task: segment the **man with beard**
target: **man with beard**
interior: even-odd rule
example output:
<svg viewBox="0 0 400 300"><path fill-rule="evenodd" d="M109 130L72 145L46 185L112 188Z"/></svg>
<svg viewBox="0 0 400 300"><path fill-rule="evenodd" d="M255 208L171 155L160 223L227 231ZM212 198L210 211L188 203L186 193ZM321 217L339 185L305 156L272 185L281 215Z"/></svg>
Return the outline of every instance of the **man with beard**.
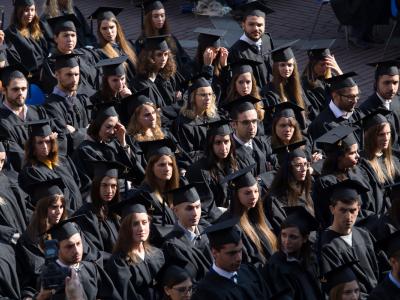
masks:
<svg viewBox="0 0 400 300"><path fill-rule="evenodd" d="M62 55L56 57L55 66L55 75L57 79L57 85L53 88L53 93L48 96L44 105L49 117L53 118L58 133L66 133L68 143L67 154L70 154L85 139L86 131L89 121L87 108L89 107L90 101L86 95L77 93L80 75L80 70L77 58L78 54L71 53Z"/></svg>
<svg viewBox="0 0 400 300"><path fill-rule="evenodd" d="M379 268L373 242L368 232L360 228L354 226L359 212L361 203L360 194L365 191L365 186L355 180L348 179L338 183L332 187L330 201L330 210L333 216L333 220L332 225L321 234L321 265L323 274L326 274L342 265L357 261L351 268L358 280L360 288L361 299L365 299L372 289L377 286L379 275Z"/></svg>
<svg viewBox="0 0 400 300"><path fill-rule="evenodd" d="M371 66L375 67L375 80L374 87L375 93L368 97L360 106L360 110L365 114L369 114L378 109L383 109L391 111L386 117L390 123L391 127L393 146L396 150L400 148L398 141L398 132L400 132L400 99L397 94L399 86L399 82L400 74L398 66L400 65L400 61L384 61L368 64Z"/></svg>
<svg viewBox="0 0 400 300"><path fill-rule="evenodd" d="M253 66L253 73L256 80L257 84L261 89L266 88L267 83L272 79L272 70L271 51L273 48L273 43L270 35L265 33L265 20L266 14L273 12L273 11L258 1L253 0L248 0L246 3L237 8L241 11L245 11L242 21L242 26L244 30L244 33L239 40L235 42L229 50L229 54L228 59L230 64L236 63L242 59L247 59L259 62L261 63Z"/></svg>

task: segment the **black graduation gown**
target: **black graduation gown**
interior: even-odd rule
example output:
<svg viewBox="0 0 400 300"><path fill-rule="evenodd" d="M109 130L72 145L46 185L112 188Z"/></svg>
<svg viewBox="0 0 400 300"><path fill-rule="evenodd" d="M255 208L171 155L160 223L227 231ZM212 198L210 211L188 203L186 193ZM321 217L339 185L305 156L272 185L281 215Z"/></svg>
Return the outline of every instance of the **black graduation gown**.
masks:
<svg viewBox="0 0 400 300"><path fill-rule="evenodd" d="M83 203L79 187L80 184L78 172L70 158L59 157L58 165L51 169L41 162L38 162L34 164L30 163L26 164L19 174L19 184L24 191L32 197L34 197L33 188L36 183L45 181L57 178L61 178L65 186L63 193L66 200L67 209L68 208L74 211L81 207ZM35 199L33 200L37 201L40 199Z"/></svg>
<svg viewBox="0 0 400 300"><path fill-rule="evenodd" d="M272 255L267 265L264 267L263 272L264 277L269 287L276 293L280 291L284 288L289 288L290 292L289 293L292 299L301 300L311 300L313 299L318 300L323 299L323 297L319 280L319 268L316 256L313 253L306 267L302 261L292 259L290 260L285 253L279 251Z"/></svg>
<svg viewBox="0 0 400 300"><path fill-rule="evenodd" d="M400 288L395 285L390 279L388 275L387 275L382 282L378 284L378 285L370 294L368 300L400 300Z"/></svg>
<svg viewBox="0 0 400 300"><path fill-rule="evenodd" d="M249 264L242 264L238 271L237 285L234 281L221 276L211 269L206 275L204 279L200 281L191 299L194 300L214 299L223 300L242 300L257 299L264 300L269 299L269 293L262 277L255 267Z"/></svg>
<svg viewBox="0 0 400 300"><path fill-rule="evenodd" d="M379 269L377 260L374 249L373 242L369 233L361 228L353 227L352 230L352 246L350 246L342 239L338 233L331 230L324 231L321 236L321 243L322 247L321 251L322 271L324 274L344 264L354 261L360 261L351 266L351 268L356 276L360 287L361 299L366 299L366 295L370 293L377 285L379 276Z"/></svg>
<svg viewBox="0 0 400 300"><path fill-rule="evenodd" d="M94 212L92 203L85 203L81 208L76 211L74 215L84 215L84 217L77 219L76 223L80 226L85 235L102 253L105 259L111 255L112 251L118 237L119 225L120 225L117 219L113 216L111 216L106 219L101 221Z"/></svg>
<svg viewBox="0 0 400 300"><path fill-rule="evenodd" d="M136 77L133 85L135 90L140 91L146 88L149 88L149 97L152 102L158 107L162 108L168 105L167 99L164 99L162 94L157 85L155 81L153 81L146 76L140 74L136 76Z"/></svg>
<svg viewBox="0 0 400 300"><path fill-rule="evenodd" d="M311 85L308 81L306 76L303 76L301 79L302 88L309 102L310 106L308 112L308 120L313 121L319 114L322 111L328 106L330 98L331 98L328 86L323 80L317 79L315 83L315 86L311 86Z"/></svg>
<svg viewBox="0 0 400 300"><path fill-rule="evenodd" d="M122 299L156 300L161 299L161 295L156 286L156 282L158 274L165 263L165 259L162 251L154 247L152 253L146 253L144 260L138 259L140 260L137 264L129 263L126 258L126 255L122 253L115 253L108 262L105 268L113 282Z"/></svg>
<svg viewBox="0 0 400 300"><path fill-rule="evenodd" d="M261 89L265 87L271 81L272 77L272 67L271 50L274 48L271 36L267 32L262 38L261 54L258 50L256 46L251 45L244 41L240 40L236 41L229 50L228 60L230 64L240 61L243 58L261 62L261 63L253 68L253 74L256 80L257 84Z"/></svg>
<svg viewBox="0 0 400 300"><path fill-rule="evenodd" d="M213 260L208 239L206 235L200 235L193 241L189 240L185 233L184 229L177 223L174 226L172 231L166 235L164 244L162 245L166 263L173 265L175 264L184 267L194 281L198 282L205 276L212 264ZM204 228L199 225L198 228L199 233L203 232Z"/></svg>
<svg viewBox="0 0 400 300"><path fill-rule="evenodd" d="M100 75L99 70L95 67L96 59L92 50L83 48L79 49L74 49L72 53L80 54L77 58L79 66L80 74L80 81L78 91L79 94L85 94L89 96L93 95L99 88L100 84ZM41 79L40 86L43 92L47 94L51 94L54 88L57 84L57 80L55 76L55 59L54 57L61 54L57 49L51 52L49 56L45 58L41 74Z"/></svg>

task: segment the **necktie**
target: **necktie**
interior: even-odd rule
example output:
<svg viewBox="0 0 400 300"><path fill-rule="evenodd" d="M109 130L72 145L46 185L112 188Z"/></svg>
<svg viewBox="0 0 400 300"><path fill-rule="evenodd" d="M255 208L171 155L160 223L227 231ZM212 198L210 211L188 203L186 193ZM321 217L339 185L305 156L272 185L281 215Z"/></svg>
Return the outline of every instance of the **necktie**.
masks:
<svg viewBox="0 0 400 300"><path fill-rule="evenodd" d="M238 275L236 274L232 275L230 278L236 285L238 280Z"/></svg>

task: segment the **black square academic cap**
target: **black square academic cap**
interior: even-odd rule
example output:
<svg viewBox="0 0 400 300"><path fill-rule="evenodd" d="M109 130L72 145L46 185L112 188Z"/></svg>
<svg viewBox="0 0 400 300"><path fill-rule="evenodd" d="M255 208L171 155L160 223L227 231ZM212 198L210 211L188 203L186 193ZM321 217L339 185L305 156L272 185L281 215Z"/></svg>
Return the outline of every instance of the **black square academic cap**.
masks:
<svg viewBox="0 0 400 300"><path fill-rule="evenodd" d="M198 126L206 127L207 129L207 136L224 135L228 135L233 132L232 131L232 130L229 124L230 124L231 120L221 119L216 121L205 123L199 124Z"/></svg>
<svg viewBox="0 0 400 300"><path fill-rule="evenodd" d="M331 196L330 198L331 202L343 200L352 201L350 200L358 199L360 194L367 192L369 188L363 185L360 181L352 179L348 179L338 182L330 187L329 188L331 192Z"/></svg>
<svg viewBox="0 0 400 300"><path fill-rule="evenodd" d="M384 239L378 241L377 244L378 248L379 248L387 253L389 257L391 257L399 253L400 253L400 231L398 230L397 230Z"/></svg>
<svg viewBox="0 0 400 300"><path fill-rule="evenodd" d="M286 145L284 145L273 148L273 153L276 154L282 155L283 154L287 154L292 152L298 149L303 146L307 144L306 140L302 140L297 142L296 142ZM304 155L304 159L305 157L306 159L305 154L302 154ZM303 156L295 156L298 157L303 157ZM304 150L303 152L301 153L304 153Z"/></svg>
<svg viewBox="0 0 400 300"><path fill-rule="evenodd" d="M250 110L255 109L255 104L259 102L261 100L250 95L246 95L237 98L225 104L224 107L227 110L231 113L231 116L234 116L236 113Z"/></svg>
<svg viewBox="0 0 400 300"><path fill-rule="evenodd" d="M145 49L147 50L151 50L168 51L169 49L169 47L166 38L170 36L168 33L167 35L163 35L153 36L145 38Z"/></svg>
<svg viewBox="0 0 400 300"><path fill-rule="evenodd" d="M261 17L265 18L267 14L269 14L275 12L264 4L257 0L247 0L247 1L239 6L237 10L244 11L243 21L244 20L249 16L254 16Z"/></svg>
<svg viewBox="0 0 400 300"><path fill-rule="evenodd" d="M172 195L173 206L174 205L175 206L185 202L194 203L201 200L200 199L200 198L194 185L195 184L188 184L172 190L167 191Z"/></svg>
<svg viewBox="0 0 400 300"><path fill-rule="evenodd" d="M188 93L189 95L194 91L199 88L204 87L210 87L211 85L209 79L212 79L206 77L205 74L198 74L194 76L193 76L189 82L188 85Z"/></svg>
<svg viewBox="0 0 400 300"><path fill-rule="evenodd" d="M335 76L324 80L329 84L330 84L330 89L333 91L339 90L343 88L352 87L357 85L353 78L351 77L358 75L357 73L353 72L350 72Z"/></svg>
<svg viewBox="0 0 400 300"><path fill-rule="evenodd" d="M221 47L221 42L220 44L221 38L225 35L226 31L227 30L220 30L211 28L207 28L199 27L194 30L195 33L199 33L198 38L198 42L199 46L201 46L205 48L209 47L213 47L217 48Z"/></svg>
<svg viewBox="0 0 400 300"><path fill-rule="evenodd" d="M290 101L284 101L286 102L281 102L271 107L268 108L273 111L274 115L274 118L278 118L283 117L288 118L292 117L298 120L299 120L301 116L301 112L305 110L301 107Z"/></svg>
<svg viewBox="0 0 400 300"><path fill-rule="evenodd" d="M317 146L322 148L325 152L333 152L341 150L344 148L357 144L357 140L355 138L353 133L356 129L356 128L344 125L342 125L334 128L324 134L320 137L315 140Z"/></svg>
<svg viewBox="0 0 400 300"><path fill-rule="evenodd" d="M13 5L16 6L30 6L35 4L34 1L35 0L13 0Z"/></svg>
<svg viewBox="0 0 400 300"><path fill-rule="evenodd" d="M92 121L96 122L100 126L104 121L110 117L118 117L118 114L114 106L118 104L118 103L114 101L109 101L111 102L101 102L97 103L93 106L92 117Z"/></svg>
<svg viewBox="0 0 400 300"><path fill-rule="evenodd" d="M144 1L144 13L146 14L154 10L159 10L164 8L163 2L165 2L166 1L154 0L147 0L149 1Z"/></svg>
<svg viewBox="0 0 400 300"><path fill-rule="evenodd" d="M308 44L307 50L307 54L310 60L318 61L320 60L324 60L326 57L331 55L330 49L333 45L336 40L332 39L333 40L326 40L309 45Z"/></svg>
<svg viewBox="0 0 400 300"><path fill-rule="evenodd" d="M2 83L3 86L8 86L10 81L10 78L23 78L27 79L28 72L24 69L16 66L7 66L5 67L0 69L0 76Z"/></svg>
<svg viewBox="0 0 400 300"><path fill-rule="evenodd" d="M73 68L80 65L79 64L77 57L81 55L77 53L69 53L71 54L66 54L55 56L55 70L59 70L59 69L67 67L68 68Z"/></svg>
<svg viewBox="0 0 400 300"><path fill-rule="evenodd" d="M130 193L127 199L119 202L110 206L109 211L118 214L123 218L133 213L146 213L150 210L149 205L149 200L148 202L144 195L144 190L138 189Z"/></svg>
<svg viewBox="0 0 400 300"><path fill-rule="evenodd" d="M30 137L37 136L42 137L46 137L52 134L52 130L50 124L51 119L44 119L46 120L41 120L25 122L23 125L28 127L28 132Z"/></svg>
<svg viewBox="0 0 400 300"><path fill-rule="evenodd" d="M64 195L63 191L65 187L63 180L60 178L53 178L55 179L45 180L47 181L36 182L30 186L29 185L29 190L33 191L32 196L33 196L32 203L34 206L41 199L56 195Z"/></svg>
<svg viewBox="0 0 400 300"><path fill-rule="evenodd" d="M89 162L92 166L94 169L94 177L101 178L108 176L108 177L112 177L116 178L121 177L123 172L125 171L127 167L117 161L89 161Z"/></svg>
<svg viewBox="0 0 400 300"><path fill-rule="evenodd" d="M133 115L137 109L139 107L145 104L154 104L154 103L150 98L150 90L148 87L130 95L123 99L123 100L127 105L127 109L129 116Z"/></svg>
<svg viewBox="0 0 400 300"><path fill-rule="evenodd" d="M139 144L142 150L145 154L146 159L149 160L152 156L157 155L174 155L174 154L176 150L176 146L172 140L168 138L164 138L166 139L155 140L153 141L139 142Z"/></svg>
<svg viewBox="0 0 400 300"><path fill-rule="evenodd" d="M78 225L75 222L79 219L83 217L85 215L77 215L64 220L56 224L47 231L47 233L51 235L51 239L55 239L59 242L60 242L69 238L75 234L80 233L80 229Z"/></svg>
<svg viewBox="0 0 400 300"><path fill-rule="evenodd" d="M103 72L103 76L121 76L125 75L125 68L124 64L128 57L124 55L115 58L111 58L100 60L95 66L98 68L102 68Z"/></svg>
<svg viewBox="0 0 400 300"><path fill-rule="evenodd" d="M307 234L313 231L315 231L319 228L319 224L315 217L303 206L285 206L284 209L286 213L287 217L284 221L283 224L287 227L291 226L295 226L299 228L300 232Z"/></svg>
<svg viewBox="0 0 400 300"><path fill-rule="evenodd" d="M326 280L326 289L328 293L332 289L340 284L348 283L358 279L357 278L354 273L352 269L352 266L357 263L355 262L349 262L329 271L329 272L324 275L324 277Z"/></svg>
<svg viewBox="0 0 400 300"><path fill-rule="evenodd" d="M388 121L386 117L385 116L391 113L391 111L383 108L378 108L372 112L368 114L363 115L355 124L357 125L361 125L361 126L365 131L374 126L377 125L384 123L388 123Z"/></svg>
<svg viewBox="0 0 400 300"><path fill-rule="evenodd" d="M231 186L235 188L235 189L239 189L243 187L247 187L252 186L257 183L257 181L254 177L251 172L254 168L256 164L252 164L225 177L221 179L220 184L222 184L230 182Z"/></svg>
<svg viewBox="0 0 400 300"><path fill-rule="evenodd" d="M386 60L388 61L384 61L369 63L367 65L375 68L375 79L382 75L391 75L391 76L400 74L399 69L400 64L400 60Z"/></svg>
<svg viewBox="0 0 400 300"><path fill-rule="evenodd" d="M90 19L96 19L99 21L101 21L105 19L115 18L118 15L123 11L123 8L117 7L99 7L87 18Z"/></svg>
<svg viewBox="0 0 400 300"><path fill-rule="evenodd" d="M211 248L220 247L226 244L231 244L229 243L238 244L241 240L242 234L240 230L236 225L238 224L239 220L238 218L232 218L227 220L220 222L206 228L204 231L207 235L209 239Z"/></svg>
<svg viewBox="0 0 400 300"><path fill-rule="evenodd" d="M61 32L66 31L71 31L76 32L76 28L80 26L80 22L77 18L75 14L66 14L68 15L64 15L52 18L46 19L49 24L54 34L57 35Z"/></svg>
<svg viewBox="0 0 400 300"><path fill-rule="evenodd" d="M274 62L285 62L295 57L291 47L299 41L298 38L297 40L286 43L272 50L272 58Z"/></svg>
<svg viewBox="0 0 400 300"><path fill-rule="evenodd" d="M257 67L257 66L262 64L263 62L251 59L243 58L229 65L232 70L232 77L234 77L241 74L248 73L253 73L253 68Z"/></svg>

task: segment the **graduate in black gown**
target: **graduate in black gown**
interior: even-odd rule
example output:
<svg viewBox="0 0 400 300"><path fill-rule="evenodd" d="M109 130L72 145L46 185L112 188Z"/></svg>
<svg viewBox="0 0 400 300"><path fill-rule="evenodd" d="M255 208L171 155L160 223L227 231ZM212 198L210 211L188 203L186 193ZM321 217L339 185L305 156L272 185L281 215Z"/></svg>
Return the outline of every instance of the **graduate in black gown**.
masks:
<svg viewBox="0 0 400 300"><path fill-rule="evenodd" d="M236 226L238 219L229 219L225 221L206 228L206 232L209 238L212 254L214 258L214 262L210 270L197 286L196 290L191 299L195 300L214 299L236 300L259 299L269 299L269 295L263 279L257 269L251 264L242 263L242 253L243 249L242 234L240 230Z"/></svg>
<svg viewBox="0 0 400 300"><path fill-rule="evenodd" d="M19 174L18 181L22 189L33 198L33 188L37 183L56 178L61 178L65 187L63 191L67 204L67 208L74 211L80 207L83 203L80 191L80 182L78 173L72 161L69 157L60 156L58 152L58 144L56 139L56 135L52 130L47 120L40 120L26 123L29 127L29 138L26 143L25 148L26 150L25 163L23 168Z"/></svg>
<svg viewBox="0 0 400 300"><path fill-rule="evenodd" d="M329 300L341 300L345 298L359 300L360 298L360 289L358 281L356 276L351 268L355 263L353 260L352 262L339 266L328 273L321 279L321 282L325 282L324 289L329 296Z"/></svg>
<svg viewBox="0 0 400 300"><path fill-rule="evenodd" d="M185 175L189 182L193 183L200 196L202 209L202 218L211 223L213 223L221 216L223 208L229 208L229 198L228 183L221 184L221 179L239 169L239 164L236 157L236 153L233 139L231 135L232 131L228 121L224 120L221 120L210 123L204 124L208 128L207 133L207 147L206 145L204 156L192 164Z"/></svg>
<svg viewBox="0 0 400 300"><path fill-rule="evenodd" d="M318 230L319 225L317 221L304 206L293 206L284 208L288 213L288 217L282 222L279 238L279 251L272 255L268 263L263 270L265 280L271 289L277 292L286 287L290 289L290 296L294 299L316 299L323 299L319 278L319 264L315 250L309 239L310 232Z"/></svg>
<svg viewBox="0 0 400 300"><path fill-rule="evenodd" d="M173 209L177 219L172 231L167 234L163 246L164 253L167 264L176 264L182 266L187 271L194 282L197 282L203 278L208 271L212 264L212 257L207 236L201 235L205 228L199 224L201 217L201 208L200 197L192 184L190 184L168 192L172 195Z"/></svg>
<svg viewBox="0 0 400 300"><path fill-rule="evenodd" d="M164 300L189 300L192 294L193 290L193 284L190 275L186 271L186 270L181 267L176 265L172 265L167 268L163 273L162 284L164 292Z"/></svg>
<svg viewBox="0 0 400 300"><path fill-rule="evenodd" d="M162 292L156 285L159 279L158 278L160 272L165 263L165 259L162 251L150 245L149 241L151 220L145 206L141 204L135 204L136 199L132 198L122 203L121 214L122 219L118 239L114 248L114 253L105 267L122 299L156 300L161 299Z"/></svg>
<svg viewBox="0 0 400 300"><path fill-rule="evenodd" d="M260 62L260 64L253 67L253 73L256 79L258 87L262 89L267 86L272 78L272 70L271 51L273 48L273 44L271 36L267 33L265 33L265 24L266 14L272 12L270 9L258 1L246 1L247 2L238 8L245 12L242 20L242 25L244 32L238 41L235 42L229 50L229 63L234 63L244 58Z"/></svg>
<svg viewBox="0 0 400 300"><path fill-rule="evenodd" d="M51 49L49 56L45 58L42 69L40 86L45 94L50 94L53 90L54 86L57 85L57 79L55 73L55 56L73 53L79 54L78 58L77 56L80 72L80 79L79 92L90 96L99 88L100 74L98 69L94 68L96 62L96 58L93 51L85 48L77 48L77 29L80 25L74 14L72 14L48 19L47 21L53 29L55 45L54 49Z"/></svg>
<svg viewBox="0 0 400 300"><path fill-rule="evenodd" d="M391 266L391 270L372 292L370 293L369 300L396 300L400 299L400 231L397 231L385 239L380 242L380 247L385 248L388 254L390 261Z"/></svg>
<svg viewBox="0 0 400 300"><path fill-rule="evenodd" d="M333 216L333 221L330 227L321 234L321 252L322 274L325 274L340 266L353 261L358 261L351 268L355 274L359 282L360 288L361 299L367 299L367 295L376 287L380 275L378 262L372 238L368 232L355 226L354 227L360 208L361 201L360 194L365 191L365 187L355 180L348 179L337 184L330 189L330 209Z"/></svg>
<svg viewBox="0 0 400 300"><path fill-rule="evenodd" d="M96 52L100 60L101 59L114 58L122 56L128 56L126 71L126 81L129 88L133 86L134 79L136 75L138 59L133 46L126 38L122 26L116 17L123 9L116 7L99 7L91 16L92 19L97 19L97 32L99 47Z"/></svg>
<svg viewBox="0 0 400 300"><path fill-rule="evenodd" d="M34 0L16 0L14 3L14 10L11 19L11 24L5 31L5 42L13 46L12 48L16 50L16 52L8 53L7 58L9 65L17 66L20 69L25 70L30 73L30 83L38 82L41 68L44 60L48 55L48 46L41 29L39 17L36 12L36 6Z"/></svg>

